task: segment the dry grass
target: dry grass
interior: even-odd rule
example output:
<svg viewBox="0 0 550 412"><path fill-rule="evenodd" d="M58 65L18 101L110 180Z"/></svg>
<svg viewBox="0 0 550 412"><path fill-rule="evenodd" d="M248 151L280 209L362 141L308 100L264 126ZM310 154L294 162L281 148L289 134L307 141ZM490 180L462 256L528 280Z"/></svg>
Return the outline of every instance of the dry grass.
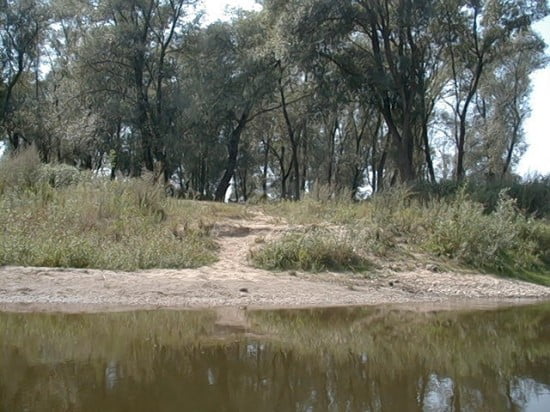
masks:
<svg viewBox="0 0 550 412"><path fill-rule="evenodd" d="M345 236L339 235L327 229L316 229L289 233L278 239L268 242L261 247L250 252L250 260L258 267L270 270L300 270L316 272L328 270L359 272L368 269L369 265L368 261L357 253L351 240Z"/></svg>
<svg viewBox="0 0 550 412"><path fill-rule="evenodd" d="M251 253L251 261L260 267L272 269L363 271L368 267L367 261L438 261L543 283L550 284L550 225L548 221L525 216L503 191L492 213L463 190L453 196L438 200L418 197L408 188L395 188L364 202L352 202L346 193L336 197L315 193L300 202L279 202L250 206L179 200L166 197L163 188L153 184L148 177L123 181L112 181L78 173L71 167L40 164L36 151L31 149L0 163L0 264L43 266L86 267L128 270L147 268L180 268L201 266L215 261L216 247L209 231L218 221L231 219L250 220L254 213L264 214L300 227L313 226L318 229L296 231L273 241L262 244Z"/></svg>
<svg viewBox="0 0 550 412"><path fill-rule="evenodd" d="M301 202L281 202L262 206L265 213L274 215L293 224L335 226L346 235L347 243L335 242L347 247L359 256L367 257L374 261L407 261L409 268L416 259L419 266L435 261L444 266L450 264L504 275L550 285L550 259L549 252L550 226L547 221L534 219L522 214L515 202L503 192L494 212L488 214L483 205L474 201L462 190L456 196L443 200L419 200L410 189L396 188L365 202L356 203L340 198L325 200L307 199ZM286 269L301 244L297 236L293 235L271 243L253 254L255 263L262 267ZM315 235L321 238L320 242L331 244L332 252L336 257L341 251L331 239L336 234L326 231ZM323 248L317 247L301 252L313 259L320 258Z"/></svg>
<svg viewBox="0 0 550 412"><path fill-rule="evenodd" d="M1 163L0 168L0 185L2 189L0 199L0 264L35 266L92 268L128 270L151 268L180 268L201 266L215 261L216 246L209 234L209 229L216 218L229 212L217 206L210 211L208 205L166 198L162 187L153 185L147 177L125 181L111 181L86 175L75 178L73 171L66 167L41 166L32 149ZM40 176L49 176L46 180Z"/></svg>

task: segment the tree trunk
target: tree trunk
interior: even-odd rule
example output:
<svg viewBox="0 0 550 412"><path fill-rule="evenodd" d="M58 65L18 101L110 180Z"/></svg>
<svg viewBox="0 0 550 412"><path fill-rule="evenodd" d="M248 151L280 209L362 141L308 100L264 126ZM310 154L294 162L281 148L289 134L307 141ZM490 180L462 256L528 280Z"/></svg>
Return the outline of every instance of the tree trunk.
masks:
<svg viewBox="0 0 550 412"><path fill-rule="evenodd" d="M466 126L467 116L470 104L477 91L479 83L484 66L484 54L477 54L477 62L472 82L470 83L470 87L462 108L462 110L457 110L459 114L459 135L457 141L457 156L456 175L456 179L459 183L464 179L465 175L464 163L465 151ZM459 102L457 102L457 109L458 107Z"/></svg>
<svg viewBox="0 0 550 412"><path fill-rule="evenodd" d="M301 187L301 192L304 193L306 189L307 175L308 167L308 153L307 130L307 122L304 126L302 139L302 164Z"/></svg>
<svg viewBox="0 0 550 412"><path fill-rule="evenodd" d="M300 200L300 167L298 158L299 142L297 138L296 133L289 116L282 80L282 68L280 68L281 72L281 75L279 79L279 89L281 100L281 105L286 126L291 146L292 153L291 154L291 168L294 173L294 192L293 196L294 200Z"/></svg>
<svg viewBox="0 0 550 412"><path fill-rule="evenodd" d="M466 119L461 116L460 115L459 134L457 145L457 156L456 175L456 179L458 182L462 182L465 176L464 163L464 157L465 137L466 133L465 120Z"/></svg>
<svg viewBox="0 0 550 412"><path fill-rule="evenodd" d="M215 194L215 201L224 201L226 192L229 186L231 179L235 172L239 150L240 137L248 120L249 110L245 110L238 121L237 127L232 131L227 145L228 153L226 168L221 180L218 185Z"/></svg>
<svg viewBox="0 0 550 412"><path fill-rule="evenodd" d="M504 179L510 167L512 159L514 149L518 140L519 130L519 122L515 124L512 135L510 144L508 148L507 153L506 159L501 172L501 180Z"/></svg>
<svg viewBox="0 0 550 412"><path fill-rule="evenodd" d="M426 163L427 164L430 180L433 184L436 181L434 168L430 148L428 134L428 130L427 119L424 120L422 127L422 133L423 145Z"/></svg>
<svg viewBox="0 0 550 412"><path fill-rule="evenodd" d="M287 179L289 175L288 174L284 172L284 163L285 151L285 147L283 146L281 150L281 157L279 163L280 163L281 175L281 198L283 199L287 199L287 189L286 185Z"/></svg>

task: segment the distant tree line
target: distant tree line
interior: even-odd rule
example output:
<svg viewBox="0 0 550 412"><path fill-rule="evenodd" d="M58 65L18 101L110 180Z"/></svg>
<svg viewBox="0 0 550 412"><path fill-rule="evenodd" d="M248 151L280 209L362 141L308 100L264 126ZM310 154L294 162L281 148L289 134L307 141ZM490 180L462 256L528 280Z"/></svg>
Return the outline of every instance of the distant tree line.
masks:
<svg viewBox="0 0 550 412"><path fill-rule="evenodd" d="M246 200L251 194L298 199L315 185L325 186L333 193L347 191L354 197L362 187L375 193L393 184L472 179L504 180L510 177L525 147L523 125L529 113L530 74L545 65L544 42L532 29L532 24L549 14L547 0L263 0L261 12L238 12L230 21L203 25L194 0L0 0L0 136L11 152L35 144L43 162L61 162L92 170L104 169L127 176L138 176L146 169L165 182L172 182L185 195L222 200L232 180L238 197Z"/></svg>

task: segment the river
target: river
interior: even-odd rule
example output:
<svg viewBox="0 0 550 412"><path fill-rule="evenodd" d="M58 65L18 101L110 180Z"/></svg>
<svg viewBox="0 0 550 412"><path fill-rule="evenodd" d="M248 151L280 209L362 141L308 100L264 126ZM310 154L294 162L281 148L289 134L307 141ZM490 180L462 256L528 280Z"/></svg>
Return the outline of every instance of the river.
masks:
<svg viewBox="0 0 550 412"><path fill-rule="evenodd" d="M550 303L483 310L476 309L448 311L367 307L287 310L262 310L228 309L197 311L164 310L90 314L0 313L0 411L305 411L513 411L550 412Z"/></svg>

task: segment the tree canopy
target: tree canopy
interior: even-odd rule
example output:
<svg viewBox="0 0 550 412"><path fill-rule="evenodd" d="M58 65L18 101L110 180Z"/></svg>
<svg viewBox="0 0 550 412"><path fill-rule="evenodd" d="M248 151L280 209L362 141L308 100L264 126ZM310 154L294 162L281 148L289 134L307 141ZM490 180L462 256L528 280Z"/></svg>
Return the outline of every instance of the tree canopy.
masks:
<svg viewBox="0 0 550 412"><path fill-rule="evenodd" d="M86 169L109 171L110 175L137 176L148 170L182 195L223 200L232 181L236 198L245 199L252 195L297 199L316 186L355 197L362 190L376 192L394 184L451 179L509 179L525 147L523 124L529 113L530 73L546 65L545 42L532 30L532 24L550 13L546 0L263 0L261 12L239 11L228 21L203 25L196 0L0 0L0 138L12 152L34 144L44 162L62 162Z"/></svg>

